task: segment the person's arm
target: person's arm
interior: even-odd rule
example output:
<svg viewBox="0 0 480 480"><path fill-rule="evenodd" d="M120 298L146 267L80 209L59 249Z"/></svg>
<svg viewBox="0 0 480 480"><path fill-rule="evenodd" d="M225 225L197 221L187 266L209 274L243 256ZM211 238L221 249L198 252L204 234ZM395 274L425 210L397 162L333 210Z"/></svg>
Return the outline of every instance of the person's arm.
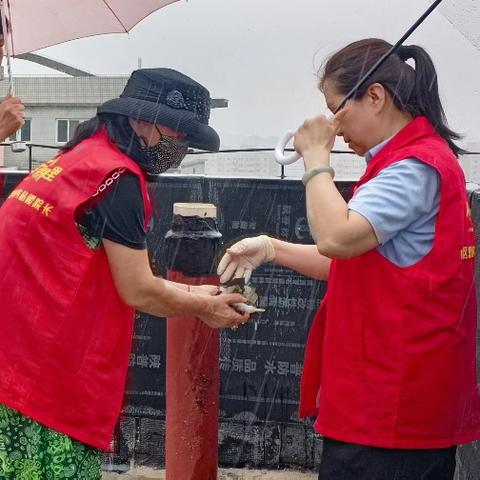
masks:
<svg viewBox="0 0 480 480"><path fill-rule="evenodd" d="M245 302L245 298L238 294L225 294L213 296L191 293L181 288L177 284L153 275L149 265L147 251L127 247L104 238L103 242L115 286L120 296L124 302L138 310L146 313L161 317L187 314L191 314L200 318L213 328L231 327L247 321L249 315L237 313L232 306L232 304Z"/></svg>
<svg viewBox="0 0 480 480"><path fill-rule="evenodd" d="M275 251L275 256L273 262L282 266L289 268L309 277L321 280L327 280L331 263L331 259L325 256L320 254L316 245L310 245L294 244L269 237L272 243Z"/></svg>
<svg viewBox="0 0 480 480"><path fill-rule="evenodd" d="M244 277L247 283L253 271L263 263L272 262L290 268L310 277L322 280L327 279L329 271L331 260L319 254L316 245L303 245L286 242L263 235L245 238L230 246L221 259L217 269L221 283L226 283L232 278Z"/></svg>
<svg viewBox="0 0 480 480"><path fill-rule="evenodd" d="M320 173L315 176L307 183L306 194L307 214L311 233L315 240L319 253L330 258L348 258L356 256L378 247L379 243L373 227L364 216L349 209L347 204L337 189L331 176L327 173ZM316 156L323 155L329 152L317 152ZM312 151L308 155L316 155Z"/></svg>
<svg viewBox="0 0 480 480"><path fill-rule="evenodd" d="M362 215L349 210L348 206L335 186L332 176L327 171L314 175L306 184L306 197L307 215L311 233L315 240L319 253L330 258L349 258L363 253L377 247L379 243L372 226ZM330 152L341 121L345 113L345 109L338 112L332 121L323 116L319 116L305 122L295 134L294 147L303 157L305 165L307 171L315 167L330 165Z"/></svg>
<svg viewBox="0 0 480 480"><path fill-rule="evenodd" d="M146 233L144 225L144 208L139 180L136 176L128 172L124 172L110 188L101 199L94 204L80 207L77 212L77 220L86 230L91 237L102 239L102 244L106 240L118 245L122 245L132 250L138 250L142 251L146 249ZM190 285L173 282L169 282L170 286L186 292L204 295L214 295L218 293L218 287L211 285Z"/></svg>
<svg viewBox="0 0 480 480"><path fill-rule="evenodd" d="M219 291L219 287L215 285L205 284L197 285L193 285L181 283L170 281L168 281L170 285L181 290L186 292L204 295L216 295Z"/></svg>

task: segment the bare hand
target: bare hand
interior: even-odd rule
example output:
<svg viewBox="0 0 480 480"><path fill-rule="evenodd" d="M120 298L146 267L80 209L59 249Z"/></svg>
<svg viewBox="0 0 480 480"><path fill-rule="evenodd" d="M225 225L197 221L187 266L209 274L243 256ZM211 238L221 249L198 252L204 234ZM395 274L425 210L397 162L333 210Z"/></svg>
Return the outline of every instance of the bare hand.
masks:
<svg viewBox="0 0 480 480"><path fill-rule="evenodd" d="M214 285L208 285L204 284L206 285L194 285L190 286L190 292L193 293L203 295L208 295L212 296L217 295L219 291L219 287Z"/></svg>
<svg viewBox="0 0 480 480"><path fill-rule="evenodd" d="M22 127L25 122L25 108L20 99L20 98L7 95L4 100L0 104L0 141L3 141Z"/></svg>
<svg viewBox="0 0 480 480"><path fill-rule="evenodd" d="M232 306L237 303L243 303L247 300L240 294L221 294L223 295L212 296L209 300L209 308L207 312L197 316L205 323L212 328L223 328L234 327L246 323L251 315L247 314L239 314Z"/></svg>
<svg viewBox="0 0 480 480"><path fill-rule="evenodd" d="M297 131L294 138L294 149L304 158L308 151L317 150L325 150L330 152L333 147L336 136L340 126L340 123L346 112L345 108L331 118L327 118L324 114L310 119L305 120L301 127Z"/></svg>

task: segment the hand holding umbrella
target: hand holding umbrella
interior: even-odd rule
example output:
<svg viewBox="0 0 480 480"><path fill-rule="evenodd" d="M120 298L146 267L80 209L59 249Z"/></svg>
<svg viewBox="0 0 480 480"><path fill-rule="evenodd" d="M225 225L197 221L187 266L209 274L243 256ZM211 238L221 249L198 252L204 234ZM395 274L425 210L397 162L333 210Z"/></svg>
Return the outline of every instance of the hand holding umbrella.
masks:
<svg viewBox="0 0 480 480"><path fill-rule="evenodd" d="M62 0L38 0L34 2L27 0L0 0L1 29L0 34L5 41L10 96L0 106L0 134L4 140L24 124L24 108L19 99L15 98L12 74L11 57L74 39L106 33L127 32L145 17L157 10L178 0L144 0L134 3L129 0L83 0L79 2L66 2ZM14 151L23 151L27 148L24 142L15 142L11 144Z"/></svg>
<svg viewBox="0 0 480 480"><path fill-rule="evenodd" d="M20 99L9 94L0 104L0 142L2 142L22 127L25 122L25 108ZM4 42L2 22L0 20L0 65L3 59L3 50Z"/></svg>
<svg viewBox="0 0 480 480"><path fill-rule="evenodd" d="M143 0L139 2L133 2L129 0L84 0L75 2L60 0L37 0L33 2L29 0L0 0L0 6L8 65L8 72L12 91L10 58L75 39L107 33L125 33L130 31L136 24L149 15L159 9L177 1L178 0Z"/></svg>
<svg viewBox="0 0 480 480"><path fill-rule="evenodd" d="M20 99L20 98L9 95L0 103L0 142L2 142L22 127L25 122L25 108Z"/></svg>

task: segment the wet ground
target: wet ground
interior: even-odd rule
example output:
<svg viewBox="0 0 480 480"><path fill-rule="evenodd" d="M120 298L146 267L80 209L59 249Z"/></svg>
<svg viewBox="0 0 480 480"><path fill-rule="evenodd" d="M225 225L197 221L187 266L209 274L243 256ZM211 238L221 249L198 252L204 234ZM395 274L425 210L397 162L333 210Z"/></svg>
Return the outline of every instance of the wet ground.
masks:
<svg viewBox="0 0 480 480"><path fill-rule="evenodd" d="M236 469L220 469L218 480L317 480L318 475L311 473L303 473L283 470L281 471L254 470ZM103 480L165 480L165 471L139 468L122 474L108 473L104 473Z"/></svg>

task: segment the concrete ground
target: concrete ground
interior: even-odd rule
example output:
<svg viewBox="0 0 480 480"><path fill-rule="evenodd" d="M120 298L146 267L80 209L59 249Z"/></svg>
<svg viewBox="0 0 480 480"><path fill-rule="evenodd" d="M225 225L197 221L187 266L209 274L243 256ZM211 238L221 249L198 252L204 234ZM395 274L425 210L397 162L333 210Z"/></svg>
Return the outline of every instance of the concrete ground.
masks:
<svg viewBox="0 0 480 480"><path fill-rule="evenodd" d="M238 469L220 469L218 480L317 480L318 475L284 470L280 471L254 470ZM142 468L138 468L122 474L110 473L104 473L103 480L165 480L165 471Z"/></svg>

